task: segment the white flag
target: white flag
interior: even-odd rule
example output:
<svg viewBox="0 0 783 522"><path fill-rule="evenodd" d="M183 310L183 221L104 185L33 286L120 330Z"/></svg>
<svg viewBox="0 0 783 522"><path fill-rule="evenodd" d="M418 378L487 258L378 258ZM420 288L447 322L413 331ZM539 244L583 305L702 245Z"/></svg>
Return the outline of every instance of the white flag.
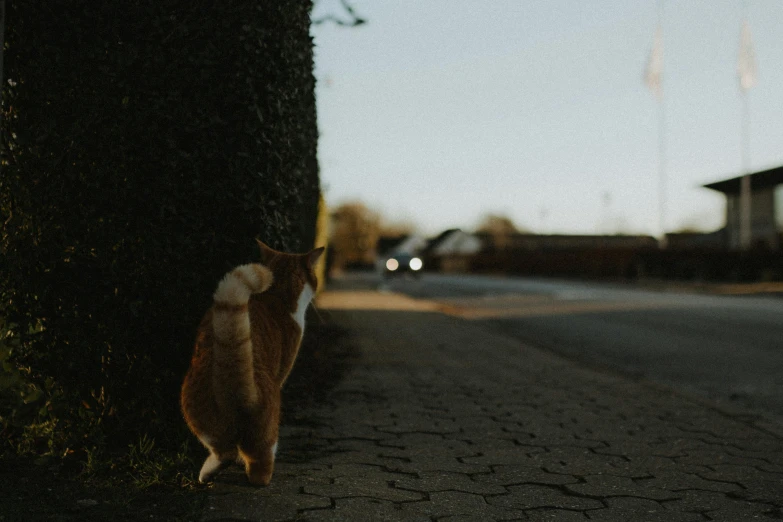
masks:
<svg viewBox="0 0 783 522"><path fill-rule="evenodd" d="M752 43L750 29L747 21L743 21L741 29L740 42L740 47L738 61L738 71L740 87L744 91L748 90L756 84L757 76L757 68L755 55Z"/></svg>
<svg viewBox="0 0 783 522"><path fill-rule="evenodd" d="M663 50L663 40L661 27L659 26L656 31L653 44L647 63L645 71L644 80L647 85L656 97L660 99L662 95Z"/></svg>

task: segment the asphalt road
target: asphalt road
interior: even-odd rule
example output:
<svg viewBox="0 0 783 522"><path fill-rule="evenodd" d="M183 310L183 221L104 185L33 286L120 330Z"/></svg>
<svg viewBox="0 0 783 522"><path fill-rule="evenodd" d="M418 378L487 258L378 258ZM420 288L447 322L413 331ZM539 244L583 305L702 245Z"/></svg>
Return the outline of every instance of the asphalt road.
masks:
<svg viewBox="0 0 783 522"><path fill-rule="evenodd" d="M502 333L539 348L552 351L590 367L607 370L669 387L691 396L703 398L729 410L758 414L777 422L783 421L783 298L775 297L709 295L674 291L655 291L630 285L500 277L426 274L420 279L395 279L384 283L376 274L355 274L346 276L360 286L373 285L382 290L402 293L413 297L436 301L446 313L472 320L497 333Z"/></svg>

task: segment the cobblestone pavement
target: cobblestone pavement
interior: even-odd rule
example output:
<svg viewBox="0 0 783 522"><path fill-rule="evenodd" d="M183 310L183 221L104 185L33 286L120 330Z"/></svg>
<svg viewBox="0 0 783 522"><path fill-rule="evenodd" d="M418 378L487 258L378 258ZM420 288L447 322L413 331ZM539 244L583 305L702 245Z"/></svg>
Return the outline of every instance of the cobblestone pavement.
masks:
<svg viewBox="0 0 783 522"><path fill-rule="evenodd" d="M418 521L552 520L557 521L730 521L783 519L783 440L779 426L760 423L750 417L718 411L707 404L679 396L664 389L581 368L565 360L488 331L468 321L434 312L427 306L418 307L409 299L389 294L381 301L400 305L360 307L357 294L325 294L331 320L347 328L359 355L343 379L314 407L285 414L275 475L269 488L255 489L248 486L237 466L218 475L203 520Z"/></svg>

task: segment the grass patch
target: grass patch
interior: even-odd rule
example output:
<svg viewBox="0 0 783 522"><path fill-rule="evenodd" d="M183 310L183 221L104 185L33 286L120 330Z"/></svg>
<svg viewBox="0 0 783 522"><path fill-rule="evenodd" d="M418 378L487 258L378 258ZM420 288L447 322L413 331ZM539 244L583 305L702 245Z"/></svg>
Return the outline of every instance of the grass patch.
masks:
<svg viewBox="0 0 783 522"><path fill-rule="evenodd" d="M71 521L139 521L143 520L190 521L198 519L206 498L205 487L199 487L194 481L195 465L191 456L185 453L174 454L154 449L154 444L141 442L137 448L130 448L126 455L110 460L93 455L85 462L49 457L4 457L0 470L0 521L28 521L32 520Z"/></svg>
<svg viewBox="0 0 783 522"><path fill-rule="evenodd" d="M70 408L55 380L50 378L40 385L32 377L30 368L16 364L12 354L22 346L0 315L0 493L0 522L40 520L132 521L167 520L175 521L196 520L205 501L204 487L199 487L195 481L199 448L194 448L188 432L178 415L165 425L166 447L162 448L148 435L137 436L125 434L123 439L107 434L93 407ZM135 440L129 444L120 440Z"/></svg>

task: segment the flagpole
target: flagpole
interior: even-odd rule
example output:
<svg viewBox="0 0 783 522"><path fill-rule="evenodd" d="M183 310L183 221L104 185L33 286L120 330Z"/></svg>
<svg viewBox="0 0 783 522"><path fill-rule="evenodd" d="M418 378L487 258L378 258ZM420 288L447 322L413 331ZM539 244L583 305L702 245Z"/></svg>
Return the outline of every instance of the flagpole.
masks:
<svg viewBox="0 0 783 522"><path fill-rule="evenodd" d="M661 83L659 105L659 152L658 162L659 178L659 229L660 235L659 244L660 248L667 248L666 225L667 181L666 164L666 147L665 92ZM661 39L663 39L663 23L664 1L658 0L658 30L661 34Z"/></svg>
<svg viewBox="0 0 783 522"><path fill-rule="evenodd" d="M748 91L755 81L755 60L753 56L752 47L747 19L747 0L742 1L742 25L740 39L740 47L738 65L739 83L742 100L741 156L742 177L740 183L739 203L740 209L739 221L740 227L739 234L740 246L741 250L749 250L752 243L752 213L749 140L749 108Z"/></svg>
<svg viewBox="0 0 783 522"><path fill-rule="evenodd" d="M645 70L644 80L648 87L654 95L659 105L658 110L658 209L659 248L667 248L666 225L667 189L666 156L666 111L662 78L663 78L663 10L664 4L663 0L657 0L657 15L658 19L652 47Z"/></svg>
<svg viewBox="0 0 783 522"><path fill-rule="evenodd" d="M740 245L742 250L749 250L752 242L752 214L750 165L749 142L749 105L747 89L741 88L742 102L742 132L741 136L742 142L742 176L740 184Z"/></svg>
<svg viewBox="0 0 783 522"><path fill-rule="evenodd" d="M665 104L665 95L662 93L659 103L659 156L658 160L659 166L659 223L660 237L659 244L661 248L667 248L666 225L666 208L667 188L666 161Z"/></svg>

